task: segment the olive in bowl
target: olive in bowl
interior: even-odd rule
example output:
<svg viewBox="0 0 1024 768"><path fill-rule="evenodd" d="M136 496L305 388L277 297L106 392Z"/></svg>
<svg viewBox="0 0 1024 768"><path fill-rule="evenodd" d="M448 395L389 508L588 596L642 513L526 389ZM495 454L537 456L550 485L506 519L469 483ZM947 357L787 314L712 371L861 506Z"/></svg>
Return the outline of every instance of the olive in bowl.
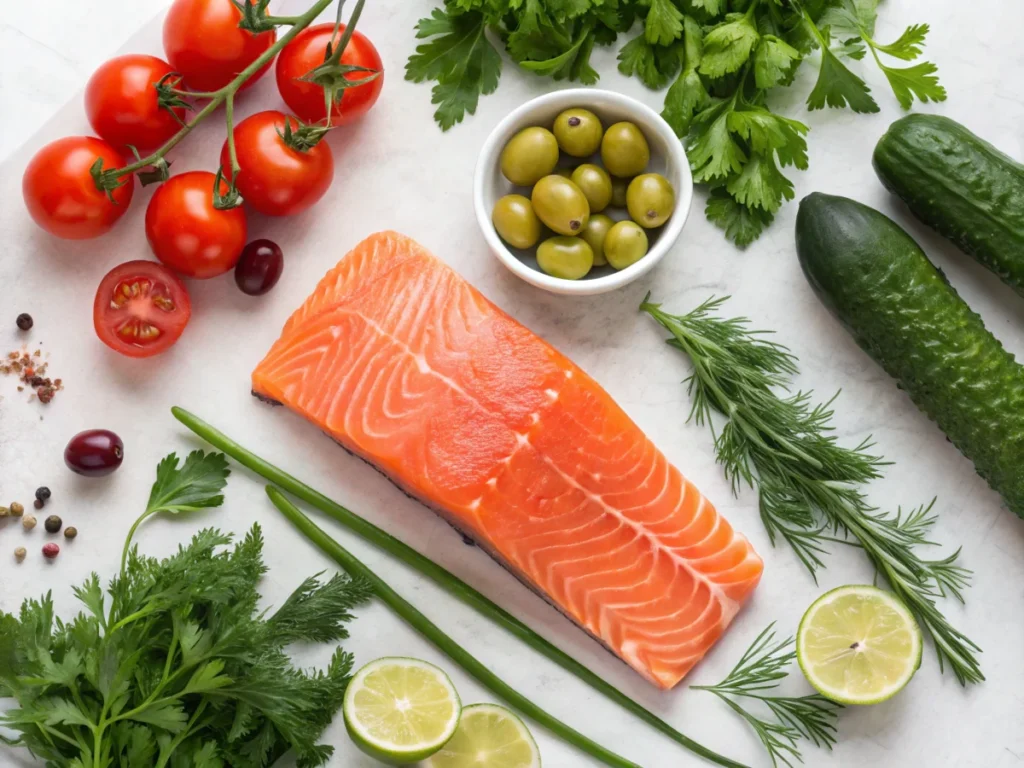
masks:
<svg viewBox="0 0 1024 768"><path fill-rule="evenodd" d="M655 111L628 96L598 89L572 89L546 94L526 103L505 117L485 141L476 169L474 181L474 208L487 244L502 264L521 279L550 292L571 295L593 295L613 290L640 278L666 257L682 231L692 200L692 177L684 149L675 133ZM542 260L537 252L550 236L540 235L539 246L524 246L503 237L497 228L494 213L497 202L512 193L530 199L536 216L559 236L579 239L589 247L591 258L590 269L580 276L587 262L576 253L575 268L566 270L563 262L552 257L566 254L548 247ZM637 175L658 174L671 186L676 204L664 224L650 228L637 227L643 236L622 237L612 238L614 262L607 255L608 236L616 224L629 217L627 201L629 185ZM554 134L561 156L548 176L556 176L560 185L545 177L532 184L513 184L502 172L501 155L511 140L527 128L541 128ZM647 155L641 170L634 146L632 159L620 150L627 142L610 139L609 148L627 156L613 171L602 159L602 142L609 129L621 123L630 123L643 138L639 158ZM565 138L566 129L584 127L583 112L595 115L591 137L577 148ZM575 187L585 200L587 213L584 219L577 195L566 192ZM553 199L563 206L565 200L574 200L574 212L551 204ZM573 116L581 117L579 125L568 126ZM578 153L591 148L591 154L571 155L569 148ZM635 136L634 130L626 129L622 133ZM600 143L593 139L602 130ZM589 181L600 179L591 189ZM611 188L604 184L606 173ZM534 189L543 180L541 190Z"/></svg>

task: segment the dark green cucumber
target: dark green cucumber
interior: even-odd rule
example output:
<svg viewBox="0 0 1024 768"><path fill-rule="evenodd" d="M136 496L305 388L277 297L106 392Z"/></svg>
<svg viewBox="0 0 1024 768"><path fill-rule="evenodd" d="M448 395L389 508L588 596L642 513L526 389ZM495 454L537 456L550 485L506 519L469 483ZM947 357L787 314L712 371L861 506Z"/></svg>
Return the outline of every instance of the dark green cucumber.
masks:
<svg viewBox="0 0 1024 768"><path fill-rule="evenodd" d="M989 331L907 233L881 213L849 199L813 193L801 201L796 224L797 252L805 275L823 303L851 333L859 345L893 377L922 411L932 418L1018 516L1024 517L1024 370Z"/></svg>
<svg viewBox="0 0 1024 768"><path fill-rule="evenodd" d="M894 122L880 140L874 150L873 165L884 186L903 200L918 219L950 240L1024 296L1024 167L953 120L936 115L912 114Z"/></svg>

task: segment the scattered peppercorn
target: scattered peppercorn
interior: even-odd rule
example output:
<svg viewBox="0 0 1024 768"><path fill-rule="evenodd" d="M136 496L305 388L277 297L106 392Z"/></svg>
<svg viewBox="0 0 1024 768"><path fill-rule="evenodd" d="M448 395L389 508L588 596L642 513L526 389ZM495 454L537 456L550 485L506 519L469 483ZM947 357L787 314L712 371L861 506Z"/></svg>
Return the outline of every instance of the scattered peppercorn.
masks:
<svg viewBox="0 0 1024 768"><path fill-rule="evenodd" d="M22 525L25 530L29 531L35 528L37 524L37 519L32 515L25 515L22 520Z"/></svg>
<svg viewBox="0 0 1024 768"><path fill-rule="evenodd" d="M51 498L51 490L47 487L43 486L38 488L35 492L35 498L40 501L44 503Z"/></svg>
<svg viewBox="0 0 1024 768"><path fill-rule="evenodd" d="M64 529L64 534L65 538L70 540L75 538L78 533L77 528L70 526Z"/></svg>
<svg viewBox="0 0 1024 768"><path fill-rule="evenodd" d="M62 519L56 515L52 515L47 517L44 523L45 530L49 533L55 533L59 532L63 524Z"/></svg>
<svg viewBox="0 0 1024 768"><path fill-rule="evenodd" d="M24 513L24 508L22 504L18 502L12 502L9 508L10 514L16 517L21 517Z"/></svg>
<svg viewBox="0 0 1024 768"><path fill-rule="evenodd" d="M42 501L38 499L34 499L33 505L36 510L40 510L42 509L44 505Z"/></svg>
<svg viewBox="0 0 1024 768"><path fill-rule="evenodd" d="M23 561L27 555L27 551L25 547L19 547L14 550L14 555L16 559L19 563Z"/></svg>
<svg viewBox="0 0 1024 768"><path fill-rule="evenodd" d="M18 328L23 331L29 331L33 326L34 322L32 317L26 313L22 313L17 316L16 323Z"/></svg>
<svg viewBox="0 0 1024 768"><path fill-rule="evenodd" d="M48 559L54 559L59 555L60 549L58 545L52 542L44 545L42 549L43 555Z"/></svg>
<svg viewBox="0 0 1024 768"><path fill-rule="evenodd" d="M41 353L38 349L30 355L26 350L10 352L5 359L0 357L0 375L16 375L23 386L19 387L19 391L23 391L27 387L33 394L33 399L38 398L41 403L45 404L51 402L57 392L63 389L62 379L51 379L46 376L49 363L41 359Z"/></svg>
<svg viewBox="0 0 1024 768"><path fill-rule="evenodd" d="M0 506L0 518L5 518L9 516L10 512L9 507Z"/></svg>

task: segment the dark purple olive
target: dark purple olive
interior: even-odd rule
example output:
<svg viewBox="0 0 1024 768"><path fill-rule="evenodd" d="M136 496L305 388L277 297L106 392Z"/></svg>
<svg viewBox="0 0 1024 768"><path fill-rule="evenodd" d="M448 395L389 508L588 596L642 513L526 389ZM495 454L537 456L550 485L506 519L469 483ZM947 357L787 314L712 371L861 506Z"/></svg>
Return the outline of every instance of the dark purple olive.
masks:
<svg viewBox="0 0 1024 768"><path fill-rule="evenodd" d="M89 477L102 477L110 474L120 467L123 459L124 447L120 437L108 430L97 429L82 432L76 435L69 441L64 454L65 462L69 469L77 474Z"/></svg>
<svg viewBox="0 0 1024 768"><path fill-rule="evenodd" d="M283 271L283 255L279 246L270 240L260 239L248 243L243 250L235 269L235 282L246 295L257 296L265 294L276 285Z"/></svg>

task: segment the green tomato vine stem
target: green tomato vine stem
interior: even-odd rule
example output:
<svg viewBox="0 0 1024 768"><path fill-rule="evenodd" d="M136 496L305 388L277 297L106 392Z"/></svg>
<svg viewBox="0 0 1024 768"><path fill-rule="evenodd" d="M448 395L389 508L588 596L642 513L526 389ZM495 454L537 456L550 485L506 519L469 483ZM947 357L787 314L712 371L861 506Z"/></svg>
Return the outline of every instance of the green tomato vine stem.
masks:
<svg viewBox="0 0 1024 768"><path fill-rule="evenodd" d="M335 0L317 0L313 6L303 14L293 17L269 17L276 24L291 24L289 31L236 76L234 80L215 92L205 93L185 93L192 97L209 98L208 102L172 137L162 146L151 154L123 167L104 170L96 178L96 185L102 191L112 189L122 183L125 177L159 162L199 124L223 104L228 104L228 139L231 152L233 175L238 169L234 146L231 108L235 94L266 64L271 60L302 31L312 23ZM348 27L352 29L366 0L358 0Z"/></svg>

